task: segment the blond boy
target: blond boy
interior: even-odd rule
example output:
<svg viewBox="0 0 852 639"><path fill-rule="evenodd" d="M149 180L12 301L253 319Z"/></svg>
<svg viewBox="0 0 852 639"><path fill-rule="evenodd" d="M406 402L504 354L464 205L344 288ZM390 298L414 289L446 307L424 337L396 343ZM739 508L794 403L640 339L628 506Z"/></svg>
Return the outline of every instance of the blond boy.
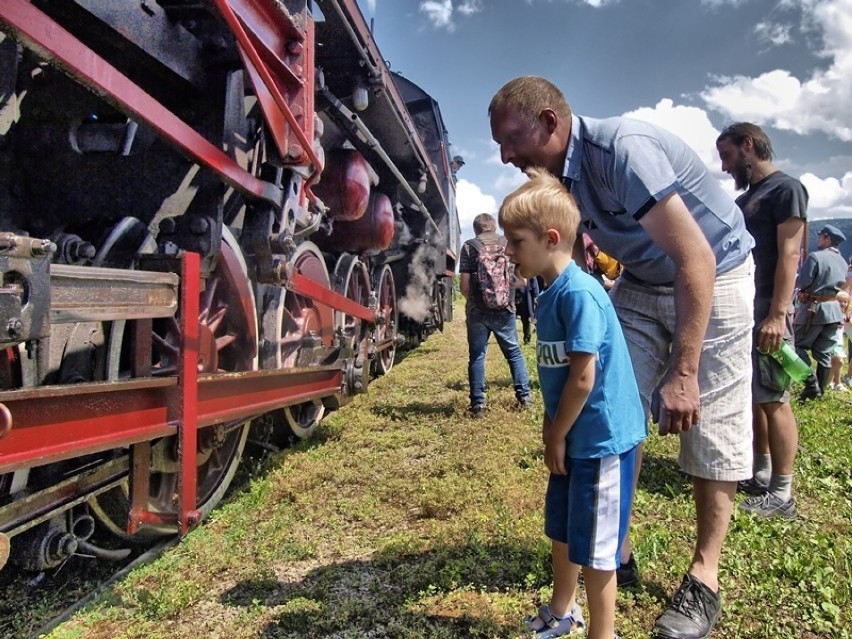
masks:
<svg viewBox="0 0 852 639"><path fill-rule="evenodd" d="M530 180L504 199L498 218L507 240L506 253L525 278L541 275L547 288L540 294L536 350L540 384L545 405L543 432L546 465L551 472L545 500L545 533L552 541L553 596L527 623L538 638L560 637L586 625L574 595L581 568L583 572L589 610L589 639L613 639L616 595L615 569L619 565L620 547L628 531L638 445L646 437L646 421L626 343L613 307L603 287L572 260L572 252L580 217L575 201L559 180L542 169L529 169Z"/></svg>

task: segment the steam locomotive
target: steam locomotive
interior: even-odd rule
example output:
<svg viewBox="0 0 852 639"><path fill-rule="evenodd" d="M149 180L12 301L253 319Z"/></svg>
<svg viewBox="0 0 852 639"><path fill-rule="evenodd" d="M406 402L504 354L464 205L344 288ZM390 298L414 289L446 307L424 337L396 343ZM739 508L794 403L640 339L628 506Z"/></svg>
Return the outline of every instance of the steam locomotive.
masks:
<svg viewBox="0 0 852 639"><path fill-rule="evenodd" d="M219 502L233 478L249 437L265 441L311 434L326 412L341 406L393 366L398 348L416 344L450 318L459 236L448 138L437 102L417 85L388 68L354 0L5 0L0 3L0 568L10 560L27 570L45 570L80 552L113 559L126 556L133 544L189 531ZM108 530L120 543L102 543L100 530Z"/></svg>

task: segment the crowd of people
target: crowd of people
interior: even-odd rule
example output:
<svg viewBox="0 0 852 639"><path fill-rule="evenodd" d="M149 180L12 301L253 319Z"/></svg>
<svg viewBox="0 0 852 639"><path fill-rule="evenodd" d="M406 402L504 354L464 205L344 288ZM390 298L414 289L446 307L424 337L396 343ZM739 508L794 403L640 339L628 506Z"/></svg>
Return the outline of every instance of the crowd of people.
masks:
<svg viewBox="0 0 852 639"><path fill-rule="evenodd" d="M526 76L511 80L496 93L488 108L493 139L499 144L502 161L524 171L530 179L503 200L497 220L485 213L474 220L475 239L464 244L460 264L462 293L466 296L471 415L486 418L484 361L489 335L493 332L510 367L519 407L530 405L529 377L518 341L516 314L520 317L524 343L529 343L535 322L537 370L545 409L542 431L549 479L544 501L545 533L552 545L553 595L526 623L537 638L558 637L584 627L591 639L615 638L615 590L639 581L628 528L649 421L657 425L659 435L679 438L679 467L692 479L695 508L694 552L669 605L657 619L653 633L663 639L708 638L721 613L720 558L738 490L749 494L739 507L755 516L796 518L793 475L799 433L791 405L791 378L778 353L793 351L812 368L798 400L813 401L852 382L852 364L847 358L843 334L852 336L852 270L836 248L846 236L831 224L819 229L818 250L807 252L807 191L800 181L778 170L769 136L754 123L736 123L723 130L716 141L721 165L742 195L732 200L688 144L660 127L627 118L595 119L574 114L562 92L545 78ZM500 281L517 290L500 309L485 301ZM588 624L574 596L581 570L588 604Z"/></svg>

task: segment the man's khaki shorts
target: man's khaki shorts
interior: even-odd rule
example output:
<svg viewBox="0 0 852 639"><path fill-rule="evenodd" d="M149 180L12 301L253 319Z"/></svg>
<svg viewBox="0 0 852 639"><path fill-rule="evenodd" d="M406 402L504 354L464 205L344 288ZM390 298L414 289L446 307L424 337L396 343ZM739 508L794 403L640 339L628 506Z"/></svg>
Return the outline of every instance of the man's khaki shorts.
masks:
<svg viewBox="0 0 852 639"><path fill-rule="evenodd" d="M702 349L699 372L701 410L699 423L680 436L679 464L684 472L699 478L722 481L738 481L752 477L752 339L754 288L753 261L750 257L745 263L717 277L714 289L713 305ZM645 285L620 277L610 294L617 311L629 348L644 409L649 416L653 395L668 368L676 317L673 287Z"/></svg>

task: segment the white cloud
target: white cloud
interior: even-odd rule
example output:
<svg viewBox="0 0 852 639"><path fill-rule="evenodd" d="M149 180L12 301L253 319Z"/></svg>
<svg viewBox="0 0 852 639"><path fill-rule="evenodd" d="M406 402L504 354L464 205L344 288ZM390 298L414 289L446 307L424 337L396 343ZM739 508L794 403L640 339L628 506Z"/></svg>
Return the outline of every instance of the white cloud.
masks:
<svg viewBox="0 0 852 639"><path fill-rule="evenodd" d="M506 171L500 174L494 181L494 188L500 200L504 198L510 193L528 180L527 176L522 172L513 167L511 171Z"/></svg>
<svg viewBox="0 0 852 639"><path fill-rule="evenodd" d="M805 173L799 178L809 192L809 215L814 218L843 217L852 217L852 172L848 172L840 179L831 177L823 179L811 173Z"/></svg>
<svg viewBox="0 0 852 639"><path fill-rule="evenodd" d="M728 4L735 6L743 3L749 0L701 0L701 5L706 5L712 7L719 7Z"/></svg>
<svg viewBox="0 0 852 639"><path fill-rule="evenodd" d="M792 38L791 33L792 25L786 25L778 23L766 22L761 22L754 26L753 31L760 41L775 46L779 46L791 42Z"/></svg>
<svg viewBox="0 0 852 639"><path fill-rule="evenodd" d="M732 78L718 78L722 85L705 91L700 95L710 107L727 114L735 121L745 120L761 123L790 119L794 113L801 96L802 88L800 81L785 70L774 70L753 78L739 76Z"/></svg>
<svg viewBox="0 0 852 639"><path fill-rule="evenodd" d="M576 4L585 4L590 6L594 8L599 8L608 5L612 4L616 4L621 0L566 0L569 2ZM524 0L525 4L530 5L534 4L537 0ZM547 0L549 2L553 0Z"/></svg>
<svg viewBox="0 0 852 639"><path fill-rule="evenodd" d="M737 196L732 178L722 172L715 145L719 132L711 123L705 111L695 107L675 106L671 99L663 99L654 107L644 107L623 115L646 121L665 128L685 140L698 154L701 159L718 179L723 189L733 197ZM852 172L848 172L840 179L832 177L821 178L810 171L798 176L809 192L809 216L815 219L821 219L835 217L852 217ZM785 172L791 173L785 166Z"/></svg>
<svg viewBox="0 0 852 639"><path fill-rule="evenodd" d="M659 126L679 136L691 146L698 154L704 164L711 168L721 170L715 143L720 132L715 128L704 110L696 107L675 105L671 99L665 98L658 102L655 107L643 107L624 114L624 116L645 121Z"/></svg>
<svg viewBox="0 0 852 639"><path fill-rule="evenodd" d="M492 141L489 141L491 152L485 160L485 164L500 167L494 180L491 187L498 207L505 197L528 179L525 174L512 165L506 165L502 163L499 146Z"/></svg>
<svg viewBox="0 0 852 639"><path fill-rule="evenodd" d="M427 0L420 3L419 11L426 14L428 18L436 28L441 28L443 27L453 31L454 27L452 21L453 6L451 0Z"/></svg>
<svg viewBox="0 0 852 639"><path fill-rule="evenodd" d="M496 198L483 192L479 185L464 179L459 179L456 185L456 200L462 237L466 239L473 237L472 225L474 217L481 213L490 213L496 216L498 206Z"/></svg>
<svg viewBox="0 0 852 639"><path fill-rule="evenodd" d="M471 15L479 12L483 9L481 0L463 0L459 5L457 9L459 13L466 15Z"/></svg>
<svg viewBox="0 0 852 639"><path fill-rule="evenodd" d="M482 0L465 0L457 1L454 6L453 0L422 0L419 5L419 11L425 14L435 28L444 28L451 32L455 29L454 12L468 17L483 10Z"/></svg>
<svg viewBox="0 0 852 639"><path fill-rule="evenodd" d="M777 69L752 77L716 78L717 86L707 88L701 95L708 106L735 120L747 120L802 134L819 131L844 141L852 141L852 110L848 107L852 99L852 0L800 0L805 27L818 35L809 39L817 53L829 61L828 68L815 70L809 78L796 78L787 70Z"/></svg>

